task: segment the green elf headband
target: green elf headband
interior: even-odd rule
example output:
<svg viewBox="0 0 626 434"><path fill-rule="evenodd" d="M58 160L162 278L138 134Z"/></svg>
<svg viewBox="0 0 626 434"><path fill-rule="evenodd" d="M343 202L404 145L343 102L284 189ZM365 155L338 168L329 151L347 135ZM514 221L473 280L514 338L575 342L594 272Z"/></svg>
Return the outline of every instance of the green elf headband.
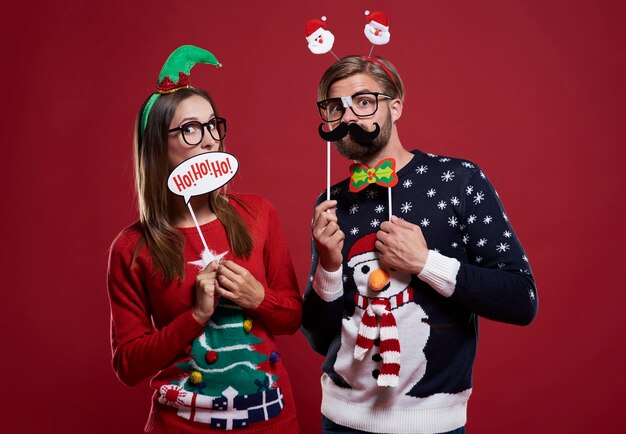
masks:
<svg viewBox="0 0 626 434"><path fill-rule="evenodd" d="M190 80L190 70L198 63L202 63L214 65L218 68L223 67L211 52L198 47L190 45L185 45L178 48L172 52L164 64L158 78L158 86L146 104L141 117L141 131L144 132L146 127L149 114L155 102L161 95L172 93L180 89L191 87Z"/></svg>

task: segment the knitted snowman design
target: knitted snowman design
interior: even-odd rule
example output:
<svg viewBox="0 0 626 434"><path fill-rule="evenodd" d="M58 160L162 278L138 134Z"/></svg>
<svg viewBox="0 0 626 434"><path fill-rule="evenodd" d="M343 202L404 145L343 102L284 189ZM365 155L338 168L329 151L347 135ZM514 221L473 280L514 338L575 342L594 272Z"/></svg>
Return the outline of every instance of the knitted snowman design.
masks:
<svg viewBox="0 0 626 434"><path fill-rule="evenodd" d="M413 288L410 287L411 275L387 268L379 261L374 245L377 235L373 233L360 238L349 250L347 266L352 270L357 290L355 298L356 306L353 316L343 319L341 347L334 368L352 388L357 401L367 401L369 397L379 403L388 395L390 403L398 400L415 398L405 396L424 375L427 363L424 349L430 334L430 327L427 321L428 317L420 305L413 302Z"/></svg>

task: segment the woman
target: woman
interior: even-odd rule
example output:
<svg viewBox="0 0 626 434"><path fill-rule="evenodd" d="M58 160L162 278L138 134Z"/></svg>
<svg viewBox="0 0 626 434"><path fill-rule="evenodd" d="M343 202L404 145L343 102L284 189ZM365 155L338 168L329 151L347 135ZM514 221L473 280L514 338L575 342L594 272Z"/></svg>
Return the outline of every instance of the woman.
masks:
<svg viewBox="0 0 626 434"><path fill-rule="evenodd" d="M258 433L292 433L299 432L289 379L276 347L274 335L295 333L301 319L301 299L287 247L274 209L266 200L256 195L228 194L220 190L191 198L191 205L207 245L205 249L184 199L169 192L166 182L170 171L183 161L200 153L222 151L227 122L218 116L214 103L206 93L191 87L188 82L189 70L198 62L220 65L211 54L196 47L185 46L175 50L163 68L157 90L144 104L138 115L135 143L135 161L140 220L120 233L111 248L107 281L112 313L113 366L120 380L131 387L149 377L154 391L152 409L145 430L151 433L202 433L229 430Z"/></svg>

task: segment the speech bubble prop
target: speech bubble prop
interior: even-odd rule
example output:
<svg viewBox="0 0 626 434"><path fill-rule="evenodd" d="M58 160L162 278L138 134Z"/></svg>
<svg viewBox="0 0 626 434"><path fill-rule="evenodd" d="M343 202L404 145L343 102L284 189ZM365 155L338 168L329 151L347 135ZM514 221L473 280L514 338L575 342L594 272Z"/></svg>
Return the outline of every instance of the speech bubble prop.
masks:
<svg viewBox="0 0 626 434"><path fill-rule="evenodd" d="M182 162L173 170L168 179L168 188L175 194L184 197L186 205L192 197L208 193L221 187L227 183L233 178L237 171L239 166L237 159L231 154L223 152L209 152L194 156Z"/></svg>
<svg viewBox="0 0 626 434"><path fill-rule="evenodd" d="M194 156L182 162L173 170L168 179L168 188L176 195L183 196L205 249L202 255L204 266L208 265L204 252L211 252L203 235L190 202L191 197L209 193L225 185L236 175L239 166L238 161L232 154L221 152L209 152ZM210 260L220 260L228 252L224 252Z"/></svg>

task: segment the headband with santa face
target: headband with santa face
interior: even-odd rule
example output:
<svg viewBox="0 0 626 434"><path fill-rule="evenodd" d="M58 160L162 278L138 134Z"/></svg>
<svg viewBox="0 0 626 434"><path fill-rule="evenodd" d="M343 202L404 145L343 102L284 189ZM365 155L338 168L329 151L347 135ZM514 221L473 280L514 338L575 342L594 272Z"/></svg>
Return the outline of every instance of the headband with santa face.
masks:
<svg viewBox="0 0 626 434"><path fill-rule="evenodd" d="M219 68L223 67L213 54L206 50L192 45L183 45L172 52L164 64L159 75L157 87L149 99L144 108L141 119L141 131L144 132L146 127L149 114L154 104L161 95L172 93L180 89L192 87L190 83L190 71L196 64L201 63L210 64Z"/></svg>
<svg viewBox="0 0 626 434"><path fill-rule="evenodd" d="M339 59L332 51L335 38L332 32L326 29L326 24L327 18L323 15L320 19L313 19L308 21L305 25L305 38L307 41L309 50L314 54L324 54L329 52ZM369 41L374 45L385 45L390 41L389 22L387 14L381 11L375 11L371 13L365 10L366 22L364 29L364 34ZM365 58L370 58L371 54L371 49L369 55Z"/></svg>

